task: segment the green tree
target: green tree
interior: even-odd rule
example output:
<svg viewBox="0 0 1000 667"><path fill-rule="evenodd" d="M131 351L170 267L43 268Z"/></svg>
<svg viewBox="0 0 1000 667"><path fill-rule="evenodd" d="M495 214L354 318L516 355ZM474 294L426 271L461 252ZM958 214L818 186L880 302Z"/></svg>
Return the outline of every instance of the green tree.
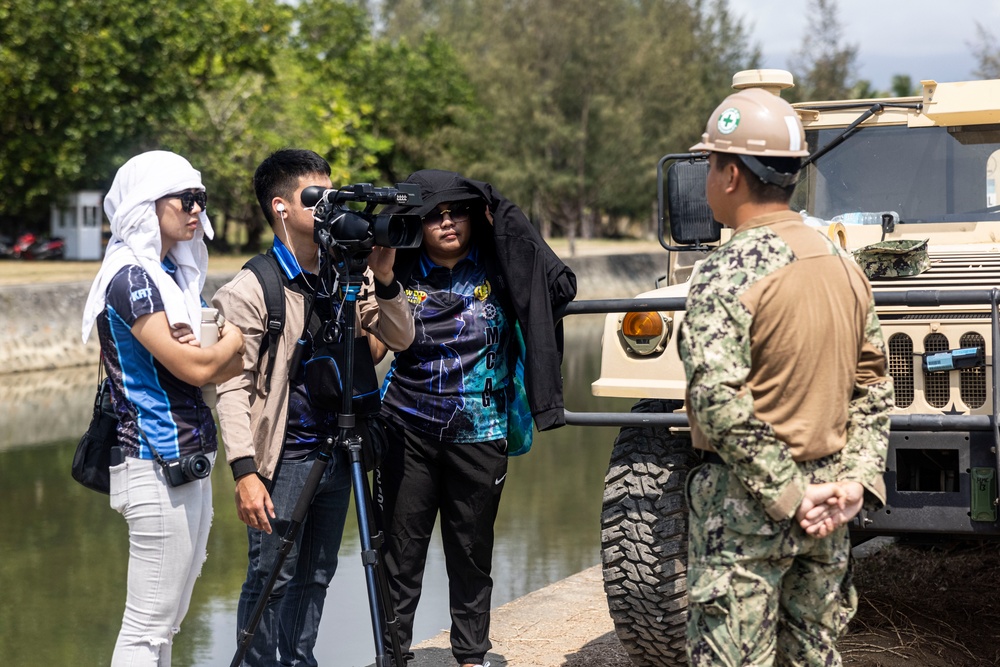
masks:
<svg viewBox="0 0 1000 667"><path fill-rule="evenodd" d="M118 165L134 153L160 145L160 134L202 91L209 90L233 71L267 71L275 40L283 32L285 11L275 0L217 0L210 5L194 0L154 3L137 0L8 0L0 6L0 133L0 225L40 225L46 218L49 201L77 188L106 186Z"/></svg>
<svg viewBox="0 0 1000 667"><path fill-rule="evenodd" d="M796 86L788 93L791 101L808 100L840 99L850 97L855 84L858 48L856 44L842 44L842 26L838 17L838 8L835 0L809 0L807 11L808 25L795 61L788 66L795 76Z"/></svg>
<svg viewBox="0 0 1000 667"><path fill-rule="evenodd" d="M307 78L296 61L286 51L276 55L273 61L275 73L245 72L231 76L224 86L201 93L195 103L190 105L173 120L174 129L164 132L162 145L188 157L201 172L209 194L210 212L216 231L216 239L212 243L213 249L230 250L230 240L243 250L258 252L267 229L253 190L252 174L263 157L281 147L290 146L316 147L324 144L323 128L317 120L316 102L308 94Z"/></svg>
<svg viewBox="0 0 1000 667"><path fill-rule="evenodd" d="M969 44L977 63L976 69L972 72L975 76L982 79L991 79L1000 78L1000 43L995 35L982 24L976 21L976 40Z"/></svg>
<svg viewBox="0 0 1000 667"><path fill-rule="evenodd" d="M399 181L425 162L446 160L447 134L463 118L474 112L474 92L458 61L455 50L438 35L426 34L413 41L396 41L376 32L366 3L352 3L333 0L309 0L299 3L296 18L300 27L293 46L303 68L315 76L316 88L313 92L319 99L331 94L342 101L348 100L359 112L354 122L344 125L334 118L332 124L346 131L327 147L331 161L349 165L352 178Z"/></svg>
<svg viewBox="0 0 1000 667"><path fill-rule="evenodd" d="M464 118L475 122L454 134L449 153L468 175L491 181L520 204L541 225L544 234L555 228L570 237L606 232L618 216L648 218L655 195L655 163L663 153L686 149L699 136L707 112L727 93L733 72L756 61L739 23L729 15L727 2L598 0L387 0L380 22L395 40L420 40L427 32L443 36L456 50L476 92L479 112Z"/></svg>
<svg viewBox="0 0 1000 667"><path fill-rule="evenodd" d="M910 75L897 74L892 77L891 86L891 92L893 96L901 97L912 96L921 94L921 86L914 83Z"/></svg>

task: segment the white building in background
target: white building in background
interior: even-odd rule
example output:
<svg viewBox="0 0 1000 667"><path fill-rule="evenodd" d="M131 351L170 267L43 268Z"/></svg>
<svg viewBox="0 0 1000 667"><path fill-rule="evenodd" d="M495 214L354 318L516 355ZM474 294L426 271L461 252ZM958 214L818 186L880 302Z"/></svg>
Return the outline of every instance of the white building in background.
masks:
<svg viewBox="0 0 1000 667"><path fill-rule="evenodd" d="M99 260L103 258L104 248L102 231L103 227L103 195L101 191L83 190L66 197L61 206L54 204L50 208L51 236L63 238L65 242L64 258L68 260Z"/></svg>

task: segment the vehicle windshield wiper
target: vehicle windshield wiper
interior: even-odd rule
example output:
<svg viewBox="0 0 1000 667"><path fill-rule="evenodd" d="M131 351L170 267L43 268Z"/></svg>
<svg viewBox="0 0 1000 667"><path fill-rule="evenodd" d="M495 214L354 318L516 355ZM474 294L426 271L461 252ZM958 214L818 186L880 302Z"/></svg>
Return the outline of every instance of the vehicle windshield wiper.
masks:
<svg viewBox="0 0 1000 667"><path fill-rule="evenodd" d="M856 132L859 126L868 119L890 107L895 108L901 108L918 109L922 108L922 103L887 103L877 102L872 105L838 135L826 145L804 159L802 163L802 168L813 162L830 151ZM817 110L860 108L862 105L856 103L834 106L819 106L813 107L805 106L800 108Z"/></svg>

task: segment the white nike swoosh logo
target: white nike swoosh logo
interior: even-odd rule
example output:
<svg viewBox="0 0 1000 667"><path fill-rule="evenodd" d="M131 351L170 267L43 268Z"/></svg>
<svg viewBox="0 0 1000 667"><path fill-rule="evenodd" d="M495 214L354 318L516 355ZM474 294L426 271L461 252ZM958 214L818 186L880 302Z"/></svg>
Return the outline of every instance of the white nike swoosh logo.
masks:
<svg viewBox="0 0 1000 667"><path fill-rule="evenodd" d="M501 484L504 480L507 474L506 472L504 475L500 477L495 480L494 484L497 485Z"/></svg>

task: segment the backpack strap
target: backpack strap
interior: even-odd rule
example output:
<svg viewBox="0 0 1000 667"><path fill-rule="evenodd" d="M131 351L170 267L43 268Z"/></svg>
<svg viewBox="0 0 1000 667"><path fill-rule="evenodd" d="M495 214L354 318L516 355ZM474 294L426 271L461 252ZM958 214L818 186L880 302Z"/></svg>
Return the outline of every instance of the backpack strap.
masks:
<svg viewBox="0 0 1000 667"><path fill-rule="evenodd" d="M271 376L276 358L278 341L284 326L285 308L284 281L276 258L269 254L258 254L247 261L243 268L250 270L256 277L262 288L267 312L267 320L266 324L267 336L262 342L260 353L267 351L268 355L268 360L265 372L265 391L269 393Z"/></svg>

